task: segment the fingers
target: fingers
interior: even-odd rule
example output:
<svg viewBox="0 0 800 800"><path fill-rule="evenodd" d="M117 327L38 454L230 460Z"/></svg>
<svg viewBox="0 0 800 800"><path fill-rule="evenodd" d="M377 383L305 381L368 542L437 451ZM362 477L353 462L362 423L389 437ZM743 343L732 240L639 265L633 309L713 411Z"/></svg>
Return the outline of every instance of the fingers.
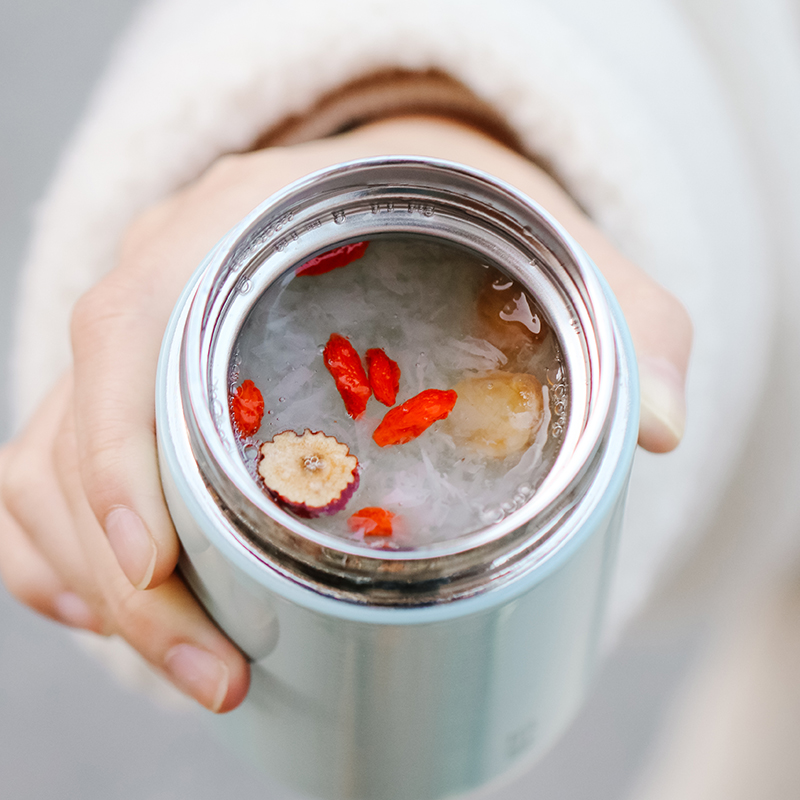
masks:
<svg viewBox="0 0 800 800"><path fill-rule="evenodd" d="M67 588L50 565L25 536L22 530L4 509L0 509L0 578L11 595L22 604L43 615L68 626L98 632L102 632L102 622L82 597Z"/></svg>
<svg viewBox="0 0 800 800"><path fill-rule="evenodd" d="M679 444L683 436L686 418L685 384L692 343L693 329L688 312L679 301L634 264L626 259L595 230L584 232L582 243L608 281L618 300L632 336L639 370L640 402L639 444L648 451L659 453L669 452Z"/></svg>
<svg viewBox="0 0 800 800"><path fill-rule="evenodd" d="M5 507L31 544L55 569L63 584L74 589L79 587L82 594L93 607L97 607L100 598L91 596L93 584L82 548L73 526L69 508L62 494L53 463L53 443L61 424L71 386L69 379L62 379L37 410L32 421L18 439L8 457L7 466L3 479L3 499Z"/></svg>
<svg viewBox="0 0 800 800"><path fill-rule="evenodd" d="M245 658L208 618L180 578L174 574L156 588L144 592L135 589L121 567L83 492L79 467L75 431L70 424L71 417L68 413L56 443L55 457L63 491L68 500L80 539L103 598L106 623L113 632L118 633L179 688L212 711L225 712L237 706L245 698L249 685L249 668Z"/></svg>
<svg viewBox="0 0 800 800"><path fill-rule="evenodd" d="M40 406L24 434L12 445L0 451L0 484L3 502L0 506L0 576L11 594L25 605L57 621L97 632L118 633L182 690L213 711L228 711L240 703L247 693L250 671L245 659L208 618L178 576L173 575L155 590L137 592L122 570L84 495L79 471L70 380L63 380Z"/></svg>
<svg viewBox="0 0 800 800"><path fill-rule="evenodd" d="M81 300L73 316L73 347L75 355L75 403L80 463L75 465L82 477L86 495L125 575L133 586L142 589L164 582L174 570L180 549L162 494L156 455L154 423L155 411L155 366L171 303L161 303L147 285L132 285L132 276L118 273L104 281Z"/></svg>
<svg viewBox="0 0 800 800"><path fill-rule="evenodd" d="M60 517L58 511L50 513L54 507L63 507L63 498L53 498L39 481L41 474L47 467L50 455L47 448L37 447L33 452L40 468L33 470L25 448L19 443L14 447L7 447L0 451L0 483L3 501L0 505L0 577L11 595L21 603L43 615L69 626L100 632L103 621L76 589L85 586L84 577L87 571L80 546L70 528L69 519ZM20 526L19 519L30 519L29 492L34 493L35 521L39 532L56 533L43 548L30 534L29 521ZM56 567L60 558L66 563L65 568ZM41 541L47 540L49 536L42 536Z"/></svg>
<svg viewBox="0 0 800 800"><path fill-rule="evenodd" d="M4 508L0 508L0 577L8 591L16 600L43 615L61 622L69 622L60 616L57 599L66 590L64 585L55 572L27 539L20 528Z"/></svg>
<svg viewBox="0 0 800 800"><path fill-rule="evenodd" d="M3 482L4 503L0 507L0 577L9 593L21 603L46 616L57 619L54 600L59 593L64 590L64 585L55 573L34 547L30 544L6 507L5 499L9 496L5 482L6 469L11 450L7 447L0 450L0 478Z"/></svg>

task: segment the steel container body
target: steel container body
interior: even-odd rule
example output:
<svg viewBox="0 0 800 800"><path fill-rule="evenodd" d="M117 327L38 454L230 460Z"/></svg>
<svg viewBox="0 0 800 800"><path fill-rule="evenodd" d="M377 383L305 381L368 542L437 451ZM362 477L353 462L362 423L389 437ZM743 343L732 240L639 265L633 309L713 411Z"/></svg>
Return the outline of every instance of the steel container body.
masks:
<svg viewBox="0 0 800 800"><path fill-rule="evenodd" d="M461 794L514 773L552 743L580 705L595 661L638 426L638 394L632 345L614 298L581 248L533 201L494 178L454 164L421 158L380 158L348 163L308 177L266 201L219 244L203 263L178 304L165 337L157 382L157 431L164 492L183 547L180 567L184 578L215 621L253 661L251 690L242 707L213 721L234 746L278 780L306 794L339 800L424 800ZM478 532L411 551L382 553L312 530L279 508L254 482L239 459L227 408L229 363L237 333L258 296L289 269L334 246L384 234L428 236L465 248L503 267L535 296L562 343L567 374L552 422L562 442L554 465L529 502Z"/></svg>

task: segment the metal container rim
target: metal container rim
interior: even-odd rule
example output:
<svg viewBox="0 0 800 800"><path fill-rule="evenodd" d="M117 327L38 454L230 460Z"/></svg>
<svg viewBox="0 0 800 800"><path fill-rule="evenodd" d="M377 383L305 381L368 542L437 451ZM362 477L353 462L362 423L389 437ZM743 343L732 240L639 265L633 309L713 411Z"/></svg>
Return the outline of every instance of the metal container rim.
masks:
<svg viewBox="0 0 800 800"><path fill-rule="evenodd" d="M483 560L520 558L531 551L531 540L510 542L510 547L495 546L543 515L562 529L558 541L568 538L571 526L564 523L574 507L590 494L597 458L615 410L621 406L616 397L619 382L615 332L603 289L589 258L556 221L532 199L510 185L476 169L438 159L404 156L359 159L317 171L271 196L230 232L207 260L188 313L181 350L181 392L193 450L209 487L226 501L238 495L245 498L252 523L254 509L269 522L338 556L346 573L348 562L375 562L373 569L379 571L382 563L400 562L443 561L474 552ZM412 551L377 551L310 528L278 507L255 484L238 457L220 433L219 405L230 427L226 404L211 379L214 328L224 316L232 290L250 278L268 248L274 254L289 249L282 264L301 262L285 232L292 230L291 206L312 193L318 198L345 185L350 187L382 185L409 188L409 175L438 193L452 190L453 182L479 200L488 200L493 212L512 210L529 225L522 225L540 244L543 237L559 248L562 265L581 285L580 304L585 317L579 321L585 341L585 378L588 385L583 408L570 414L571 438L565 437L566 447L532 499L503 520L447 542L424 546ZM344 229L339 242L349 238Z"/></svg>

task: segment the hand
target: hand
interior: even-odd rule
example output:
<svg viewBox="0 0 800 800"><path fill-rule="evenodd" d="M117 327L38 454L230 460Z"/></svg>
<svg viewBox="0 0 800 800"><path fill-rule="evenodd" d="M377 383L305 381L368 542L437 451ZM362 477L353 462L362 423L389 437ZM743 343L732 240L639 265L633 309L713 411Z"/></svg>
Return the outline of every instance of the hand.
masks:
<svg viewBox="0 0 800 800"><path fill-rule="evenodd" d="M691 342L691 327L682 305L617 252L553 180L526 160L470 128L436 119L408 118L382 121L336 138L222 158L195 183L149 211L133 224L121 245L118 266L77 303L73 320L74 373L64 378L35 413L24 433L0 452L0 574L14 596L37 611L69 625L122 636L180 688L213 711L227 711L238 705L247 693L249 673L245 658L214 626L174 572L180 547L161 492L154 433L155 375L160 343L173 305L195 267L223 234L272 192L315 170L357 157L403 153L441 157L482 169L514 184L550 210L587 250L607 277L631 327L642 374L643 402L640 445L661 452L676 447L683 429L683 384Z"/></svg>
<svg viewBox="0 0 800 800"><path fill-rule="evenodd" d="M5 507L0 506L0 574L9 591L18 599L40 613L65 624L105 634L119 634L185 692L213 711L228 711L244 699L248 686L249 670L241 654L210 621L176 573L148 592L138 591L122 571L86 499L81 480L76 437L72 379L66 375L37 410L29 427L17 441L0 451L0 479Z"/></svg>

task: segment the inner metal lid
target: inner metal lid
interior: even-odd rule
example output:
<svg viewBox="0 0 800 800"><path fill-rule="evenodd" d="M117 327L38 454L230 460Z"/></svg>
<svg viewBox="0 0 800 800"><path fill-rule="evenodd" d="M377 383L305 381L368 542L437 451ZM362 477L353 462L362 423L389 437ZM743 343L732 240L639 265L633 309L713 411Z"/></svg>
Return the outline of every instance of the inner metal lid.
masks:
<svg viewBox="0 0 800 800"><path fill-rule="evenodd" d="M545 211L516 189L484 173L442 160L405 157L381 157L350 162L315 173L274 195L237 226L209 258L189 310L183 336L180 367L181 402L194 456L207 487L231 524L239 543L271 568L319 592L359 603L413 605L440 602L478 593L535 566L570 539L602 493L609 476L608 461L619 459L619 432L628 424L627 377L618 355L613 322L603 289L586 254ZM229 364L243 322L265 289L292 268L333 247L383 234L429 236L467 250L501 267L532 294L559 338L566 371L566 388L550 428L563 439L553 465L530 500L498 522L451 540L426 544L409 551L380 550L313 529L279 507L256 483L240 457L228 407Z"/></svg>

